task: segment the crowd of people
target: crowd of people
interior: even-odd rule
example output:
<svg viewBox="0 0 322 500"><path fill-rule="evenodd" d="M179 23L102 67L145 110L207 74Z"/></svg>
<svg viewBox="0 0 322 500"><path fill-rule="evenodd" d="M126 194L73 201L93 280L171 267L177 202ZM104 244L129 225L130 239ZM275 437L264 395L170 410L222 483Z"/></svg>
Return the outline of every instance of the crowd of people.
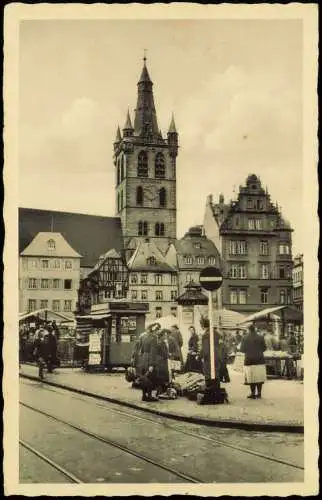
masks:
<svg viewBox="0 0 322 500"><path fill-rule="evenodd" d="M163 329L159 323L151 324L139 338L135 345L132 360L132 367L128 371L128 380L132 380L134 386L142 387L142 401L156 401L160 395L169 387L176 374L187 372L194 372L203 374L207 383L211 379L210 366L209 337L209 320L204 318L202 324L203 333L200 338L193 325L189 328L190 334L187 357L184 364L182 354L183 340L182 335L177 325L173 325L170 329ZM214 328L215 356L215 362L216 376L223 382L230 382L227 366L228 360L228 349L221 334Z"/></svg>
<svg viewBox="0 0 322 500"><path fill-rule="evenodd" d="M39 372L39 377L43 379L44 369L47 369L48 373L52 373L54 368L60 363L57 356L57 343L59 336L59 331L55 321L47 323L45 322L35 327L36 326L31 327L27 325L21 325L19 329L19 364L28 361L36 361Z"/></svg>
<svg viewBox="0 0 322 500"><path fill-rule="evenodd" d="M201 318L202 335L198 334L194 326L189 327L188 353L184 363L182 353L183 339L177 325L173 325L170 329L165 329L157 322L152 325L141 335L136 343L132 360L132 366L128 372L128 380L133 381L133 385L142 388L142 401L156 401L174 379L176 374L192 372L203 374L206 386L210 384L213 377L211 373L210 344L210 327L208 318ZM244 364L245 384L250 386L250 393L247 397L251 399L260 399L262 394L262 388L266 378L266 368L264 352L272 347L270 343L278 341L270 334L261 331L253 324L246 330L236 330L236 332L223 333L213 328L215 359L214 357L215 379L224 383L231 382L228 369L229 359L239 352L244 353ZM282 337L278 342L278 346L274 344L274 348L283 349L293 355L297 349L295 334L291 332L287 339ZM291 357L286 366L291 375Z"/></svg>

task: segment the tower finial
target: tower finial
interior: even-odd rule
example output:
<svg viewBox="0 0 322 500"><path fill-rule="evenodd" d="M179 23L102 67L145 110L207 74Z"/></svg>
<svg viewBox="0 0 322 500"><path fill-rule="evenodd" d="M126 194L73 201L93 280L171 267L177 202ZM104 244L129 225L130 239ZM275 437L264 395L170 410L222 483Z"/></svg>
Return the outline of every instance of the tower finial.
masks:
<svg viewBox="0 0 322 500"><path fill-rule="evenodd" d="M144 66L146 64L147 56L146 58L147 49L144 49L144 58L143 56Z"/></svg>

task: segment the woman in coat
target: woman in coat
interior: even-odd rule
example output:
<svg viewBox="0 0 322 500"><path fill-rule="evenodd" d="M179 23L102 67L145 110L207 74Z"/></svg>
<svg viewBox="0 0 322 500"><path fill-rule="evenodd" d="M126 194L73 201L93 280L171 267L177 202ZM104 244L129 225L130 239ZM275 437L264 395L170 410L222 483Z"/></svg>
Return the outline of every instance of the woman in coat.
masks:
<svg viewBox="0 0 322 500"><path fill-rule="evenodd" d="M266 349L266 345L263 336L257 334L254 324L249 327L249 333L243 338L240 349L245 355L244 365L245 377L245 383L250 386L251 394L246 397L252 399L261 398L262 386L266 379L266 368L264 356L264 352Z"/></svg>
<svg viewBox="0 0 322 500"><path fill-rule="evenodd" d="M188 343L188 351L187 358L185 366L185 372L191 372L202 373L202 363L200 355L200 344L198 335L193 325L189 327L190 337Z"/></svg>

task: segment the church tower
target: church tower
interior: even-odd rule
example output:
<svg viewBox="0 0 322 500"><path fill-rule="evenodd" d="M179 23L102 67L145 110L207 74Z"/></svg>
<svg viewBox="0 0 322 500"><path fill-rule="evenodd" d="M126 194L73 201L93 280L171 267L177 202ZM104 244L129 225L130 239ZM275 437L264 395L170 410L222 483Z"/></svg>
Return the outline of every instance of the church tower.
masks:
<svg viewBox="0 0 322 500"><path fill-rule="evenodd" d="M139 243L147 239L153 240L162 253L165 253L169 246L176 238L176 159L178 151L178 136L173 115L166 138L163 137L158 124L153 95L153 84L150 78L144 57L144 64L138 84L138 95L133 124L128 110L122 133L118 126L114 147L114 162L116 174L116 215L121 218L123 234L127 259L131 256Z"/></svg>

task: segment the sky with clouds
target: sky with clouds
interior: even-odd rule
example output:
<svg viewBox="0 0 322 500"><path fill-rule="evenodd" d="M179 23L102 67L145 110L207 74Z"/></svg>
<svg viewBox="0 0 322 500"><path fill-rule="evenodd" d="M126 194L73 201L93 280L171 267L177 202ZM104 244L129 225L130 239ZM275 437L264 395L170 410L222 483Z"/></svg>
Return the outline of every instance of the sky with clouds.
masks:
<svg viewBox="0 0 322 500"><path fill-rule="evenodd" d="M180 142L178 161L178 237L182 236L189 226L202 223L206 198L211 192L216 200L221 192L228 201L250 173L257 173L294 228L294 253L302 251L302 184L303 179L302 140L302 25L300 20L62 20L22 21L20 27L19 72L19 206L71 211L112 216L115 212L114 187L113 144L117 125L123 126L128 106L132 116L136 104L137 83L142 67L143 50L147 48L148 68L154 84L154 95L159 125L165 135L174 111Z"/></svg>

